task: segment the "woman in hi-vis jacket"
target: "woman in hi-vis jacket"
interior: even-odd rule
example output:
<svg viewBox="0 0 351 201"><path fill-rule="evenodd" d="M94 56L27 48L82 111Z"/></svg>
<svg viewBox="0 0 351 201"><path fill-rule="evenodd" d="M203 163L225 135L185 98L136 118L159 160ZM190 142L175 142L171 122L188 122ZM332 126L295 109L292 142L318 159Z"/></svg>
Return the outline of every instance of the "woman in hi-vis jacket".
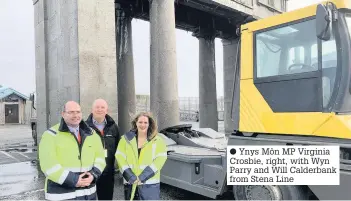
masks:
<svg viewBox="0 0 351 201"><path fill-rule="evenodd" d="M160 200L160 172L167 158L167 148L163 139L159 136L156 123L149 113L139 113L132 122L132 130L122 136L118 145L115 156L119 167L124 179L124 195L126 200Z"/></svg>

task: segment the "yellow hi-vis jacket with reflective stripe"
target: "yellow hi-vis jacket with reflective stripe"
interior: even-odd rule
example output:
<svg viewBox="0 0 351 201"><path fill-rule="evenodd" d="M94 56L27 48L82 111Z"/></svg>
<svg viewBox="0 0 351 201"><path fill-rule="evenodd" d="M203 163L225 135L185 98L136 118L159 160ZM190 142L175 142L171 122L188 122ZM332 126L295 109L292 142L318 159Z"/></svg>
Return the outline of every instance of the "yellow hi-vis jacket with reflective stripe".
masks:
<svg viewBox="0 0 351 201"><path fill-rule="evenodd" d="M81 139L80 145L75 135L69 131L67 124L61 118L61 123L52 127L43 133L39 146L39 159L41 169L46 176L45 187L45 198L49 200L81 199L88 198L92 198L96 197L96 187L95 183L104 169L106 165L104 153L100 137L90 128L86 125L84 121L81 121L79 128ZM90 186L84 187L76 187L80 173L88 171L93 175L94 179Z"/></svg>
<svg viewBox="0 0 351 201"><path fill-rule="evenodd" d="M167 149L166 145L164 141L160 136L156 136L152 139L150 139L145 143L140 152L140 156L138 158L138 149L137 144L136 135L135 131L130 131L123 136L120 141L115 155L117 162L124 179L124 183L133 184L137 177L143 184L138 187L139 197L155 200L159 200L159 189L151 188L147 188L147 185L158 184L160 183L160 173L163 166L166 161L167 157ZM131 194L131 200L134 197L134 193ZM136 183L133 187L135 188Z"/></svg>

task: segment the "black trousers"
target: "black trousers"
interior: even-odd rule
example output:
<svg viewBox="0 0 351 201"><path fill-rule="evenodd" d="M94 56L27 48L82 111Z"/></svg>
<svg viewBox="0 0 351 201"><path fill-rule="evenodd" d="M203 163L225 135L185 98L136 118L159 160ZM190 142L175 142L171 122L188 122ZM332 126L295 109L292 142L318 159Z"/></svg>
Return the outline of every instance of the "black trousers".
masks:
<svg viewBox="0 0 351 201"><path fill-rule="evenodd" d="M103 172L103 173L100 177L97 182L97 194L98 200L113 200L114 184L114 176L113 172L111 173Z"/></svg>
<svg viewBox="0 0 351 201"><path fill-rule="evenodd" d="M124 196L125 200L130 200L132 191L132 185L126 184L124 184ZM138 191L138 187L136 187L136 189L134 197L133 201L134 200L140 200L140 199Z"/></svg>

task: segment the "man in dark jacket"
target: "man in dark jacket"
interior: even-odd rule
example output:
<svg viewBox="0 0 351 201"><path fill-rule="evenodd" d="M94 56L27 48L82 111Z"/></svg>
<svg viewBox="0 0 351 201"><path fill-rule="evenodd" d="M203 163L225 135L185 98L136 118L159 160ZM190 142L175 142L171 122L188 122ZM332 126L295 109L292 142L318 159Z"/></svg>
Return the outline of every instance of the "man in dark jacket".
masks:
<svg viewBox="0 0 351 201"><path fill-rule="evenodd" d="M114 183L115 161L115 154L120 138L119 130L117 125L110 115L108 115L108 105L106 101L102 99L98 99L94 101L92 108L92 112L87 119L86 122L91 128L93 128L100 137L105 151L106 166L101 176L97 182L97 192L98 200L112 200L113 198Z"/></svg>

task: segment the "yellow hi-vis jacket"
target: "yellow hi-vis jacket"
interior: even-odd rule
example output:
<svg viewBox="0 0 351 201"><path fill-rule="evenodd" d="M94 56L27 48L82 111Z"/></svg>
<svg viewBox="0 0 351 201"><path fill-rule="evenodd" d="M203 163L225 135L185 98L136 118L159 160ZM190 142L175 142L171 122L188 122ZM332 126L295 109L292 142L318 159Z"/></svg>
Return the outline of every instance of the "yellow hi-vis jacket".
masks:
<svg viewBox="0 0 351 201"><path fill-rule="evenodd" d="M43 133L39 146L39 159L41 169L46 176L45 187L45 198L48 200L85 199L96 198L96 181L100 176L106 165L103 147L99 136L81 120L79 127L79 131L81 138L81 143L79 144L77 137L70 131L67 125L62 118L60 122ZM94 179L90 186L84 187L76 187L80 173L88 171L93 175Z"/></svg>
<svg viewBox="0 0 351 201"><path fill-rule="evenodd" d="M167 157L167 149L166 145L164 141L160 136L156 136L152 139L148 139L141 149L139 157L138 154L137 137L136 131L131 131L122 136L120 141L115 155L117 162L124 179L124 183L132 184L137 180L137 176L143 184L138 186L138 192L141 199L154 200L159 200L160 192L160 173L163 166L166 161ZM131 191L133 192L126 192L130 197L131 201L134 197L135 190L137 184L133 184L133 189L132 191L131 185L127 191Z"/></svg>

